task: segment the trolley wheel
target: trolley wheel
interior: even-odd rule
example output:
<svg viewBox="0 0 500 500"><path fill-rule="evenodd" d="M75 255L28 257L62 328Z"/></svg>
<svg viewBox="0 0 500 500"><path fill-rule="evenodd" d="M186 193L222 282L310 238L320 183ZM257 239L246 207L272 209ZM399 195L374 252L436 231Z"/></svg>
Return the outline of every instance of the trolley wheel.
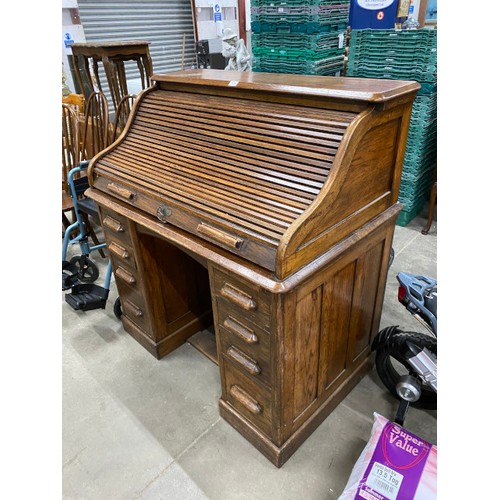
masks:
<svg viewBox="0 0 500 500"><path fill-rule="evenodd" d="M70 261L70 265L75 267L77 279L83 283L92 283L96 281L99 276L99 271L96 265L90 259L87 255L83 254L83 255L73 257Z"/></svg>
<svg viewBox="0 0 500 500"><path fill-rule="evenodd" d="M122 314L121 301L119 297L114 301L113 311L116 318L120 320Z"/></svg>
<svg viewBox="0 0 500 500"><path fill-rule="evenodd" d="M407 340L421 347L425 347L437 357L437 339L429 335L417 332L408 332L400 330L396 327L389 327L378 333L380 341L376 346L376 358L375 362L378 375L385 386L396 399L400 399L397 390L397 385L402 376L410 374L418 378L418 375L413 373L413 369L404 356L404 352L407 348L405 344ZM437 394L428 386L424 384L419 399L410 403L410 406L423 409L434 410L437 408Z"/></svg>

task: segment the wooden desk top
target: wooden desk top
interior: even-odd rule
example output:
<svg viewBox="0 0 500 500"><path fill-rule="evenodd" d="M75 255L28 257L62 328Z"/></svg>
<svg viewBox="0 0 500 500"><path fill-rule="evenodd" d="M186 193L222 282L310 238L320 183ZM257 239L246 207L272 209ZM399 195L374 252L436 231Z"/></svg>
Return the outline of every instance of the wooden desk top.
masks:
<svg viewBox="0 0 500 500"><path fill-rule="evenodd" d="M149 45L151 42L140 40L132 40L130 41L120 41L98 42L72 43L68 44L73 48L113 48L125 46L125 47L136 46Z"/></svg>
<svg viewBox="0 0 500 500"><path fill-rule="evenodd" d="M81 55L87 57L92 57L99 60L104 55L109 57L126 56L141 54L149 54L149 48L150 42L141 40L133 40L131 41L94 42L80 43L73 43L69 44L74 55Z"/></svg>
<svg viewBox="0 0 500 500"><path fill-rule="evenodd" d="M316 97L323 97L368 103L383 103L419 90L421 86L418 82L410 81L320 76L249 72L237 72L222 70L200 69L179 71L163 75L152 75L152 82L186 83L207 87L237 87L241 89L264 91L283 94L304 95Z"/></svg>

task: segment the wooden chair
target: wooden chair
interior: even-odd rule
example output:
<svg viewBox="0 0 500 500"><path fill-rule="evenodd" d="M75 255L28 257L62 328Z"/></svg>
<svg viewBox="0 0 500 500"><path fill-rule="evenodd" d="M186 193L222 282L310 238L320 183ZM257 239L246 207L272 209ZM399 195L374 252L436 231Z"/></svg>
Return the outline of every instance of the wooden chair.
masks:
<svg viewBox="0 0 500 500"><path fill-rule="evenodd" d="M93 92L86 103L83 128L83 132L80 137L78 151L75 156L77 165L79 161L89 160L99 152L107 147L109 143L109 115L107 99L102 92ZM95 245L100 244L91 221L99 222L99 218L96 206L94 202L83 195L79 195L77 202L78 211L81 214L87 231ZM71 208L74 207L73 201L69 194L69 190L66 183L66 187L68 194L63 203L71 202ZM99 249L100 255L105 259L105 254L103 250ZM69 221L66 216L65 229L69 226ZM69 105L62 104L69 109ZM74 163L68 171L75 166ZM77 131L75 138L79 136Z"/></svg>
<svg viewBox="0 0 500 500"><path fill-rule="evenodd" d="M83 142L82 155L82 159L90 160L90 159L109 145L109 109L107 99L103 92L98 91L92 93L86 103L85 114L82 138Z"/></svg>
<svg viewBox="0 0 500 500"><path fill-rule="evenodd" d="M136 98L136 95L130 94L126 94L120 101L117 108L114 120L112 134L110 143L113 143L120 134L125 126Z"/></svg>
<svg viewBox="0 0 500 500"><path fill-rule="evenodd" d="M77 114L71 106L63 103L62 106L62 221L65 229L71 224L67 214L73 214L74 219L74 208L73 201L69 193L68 178L68 174L71 169L77 166L80 160L80 147L79 122Z"/></svg>

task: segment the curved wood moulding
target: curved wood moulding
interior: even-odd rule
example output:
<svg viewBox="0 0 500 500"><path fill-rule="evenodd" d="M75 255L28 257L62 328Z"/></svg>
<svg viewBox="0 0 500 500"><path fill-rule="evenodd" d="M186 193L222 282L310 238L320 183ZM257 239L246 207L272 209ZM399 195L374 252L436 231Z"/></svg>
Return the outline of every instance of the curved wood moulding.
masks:
<svg viewBox="0 0 500 500"><path fill-rule="evenodd" d="M336 243L391 206L397 199L404 156L404 147L412 104L407 102L402 105L382 112L375 107L368 108L357 116L347 129L334 161L329 175L322 189L314 201L288 229L281 240L277 253L276 276L283 279L311 261Z"/></svg>
<svg viewBox="0 0 500 500"><path fill-rule="evenodd" d="M155 81L151 86L145 89L138 94L131 110L129 120L121 133L115 141L92 158L92 159L89 163L87 171L90 186L93 186L95 164L104 156L109 152L114 150L121 143L128 133L134 121L140 103L145 95L155 90L157 86Z"/></svg>

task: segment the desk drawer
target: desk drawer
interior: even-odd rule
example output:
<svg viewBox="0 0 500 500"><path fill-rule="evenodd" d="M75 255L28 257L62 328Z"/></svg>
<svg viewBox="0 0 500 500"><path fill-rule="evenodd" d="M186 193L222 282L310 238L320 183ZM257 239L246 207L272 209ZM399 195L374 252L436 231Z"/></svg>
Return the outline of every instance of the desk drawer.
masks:
<svg viewBox="0 0 500 500"><path fill-rule="evenodd" d="M272 419L272 413L270 392L254 382L248 377L237 370L227 361L223 360L224 365L225 383L225 393L226 401L230 404L243 416L259 429L268 435L271 435Z"/></svg>
<svg viewBox="0 0 500 500"><path fill-rule="evenodd" d="M246 281L229 276L215 269L213 280L213 289L217 299L218 308L224 307L228 310L263 329L269 332L270 328L270 322L271 294Z"/></svg>
<svg viewBox="0 0 500 500"><path fill-rule="evenodd" d="M136 269L136 265L133 248L130 244L125 243L122 241L117 241L114 239L107 238L107 244L109 253L111 257L112 263L114 268L123 267L135 270Z"/></svg>
<svg viewBox="0 0 500 500"><path fill-rule="evenodd" d="M118 286L123 283L125 285L135 290L139 286L135 271L130 270L125 268L119 265L114 272L115 278Z"/></svg>
<svg viewBox="0 0 500 500"><path fill-rule="evenodd" d="M120 292L121 308L124 315L135 324L149 336L152 338L150 319L149 320L148 310L144 301L140 295L129 290L125 287L121 287Z"/></svg>
<svg viewBox="0 0 500 500"><path fill-rule="evenodd" d="M131 243L129 220L124 216L106 208L102 208L101 214L102 222L102 226L106 235L108 236L110 240L117 239L126 243Z"/></svg>
<svg viewBox="0 0 500 500"><path fill-rule="evenodd" d="M181 183L173 188L173 198L166 187L153 187L164 178L168 184L171 175L163 172L162 162L154 158L151 166L147 165L149 161L141 157L140 163L145 162L145 170L137 174L140 179L140 183L135 179L126 179L116 172L116 165L104 159L104 170L110 167L111 172L103 172L95 176L93 188L109 195L160 220L164 224L170 224L241 257L274 272L279 232L284 231L289 218L286 223L280 222L277 227L270 231L262 227L260 217L245 229L245 221L238 212L238 200L229 201L225 199L226 193L223 189L216 202L212 197L214 185L210 185L209 192L199 191L189 185L189 176L185 177L187 170L183 174ZM270 223L269 217L265 216L265 224ZM185 189L187 196L181 196ZM252 208L249 215L254 215ZM221 201L226 207L220 206ZM228 211L227 203L231 206ZM196 200L192 200L193 194Z"/></svg>
<svg viewBox="0 0 500 500"><path fill-rule="evenodd" d="M255 350L242 345L236 341L234 336L223 328L219 327L219 333L220 337L222 354L227 362L231 363L234 367L248 375L251 379L259 382L269 387L271 386L271 366L269 360L269 356L259 356Z"/></svg>
<svg viewBox="0 0 500 500"><path fill-rule="evenodd" d="M219 323L219 331L221 342L222 353L234 364L254 378L267 385L271 385L271 372L270 337L268 333L230 311L225 304L220 304L218 313Z"/></svg>

